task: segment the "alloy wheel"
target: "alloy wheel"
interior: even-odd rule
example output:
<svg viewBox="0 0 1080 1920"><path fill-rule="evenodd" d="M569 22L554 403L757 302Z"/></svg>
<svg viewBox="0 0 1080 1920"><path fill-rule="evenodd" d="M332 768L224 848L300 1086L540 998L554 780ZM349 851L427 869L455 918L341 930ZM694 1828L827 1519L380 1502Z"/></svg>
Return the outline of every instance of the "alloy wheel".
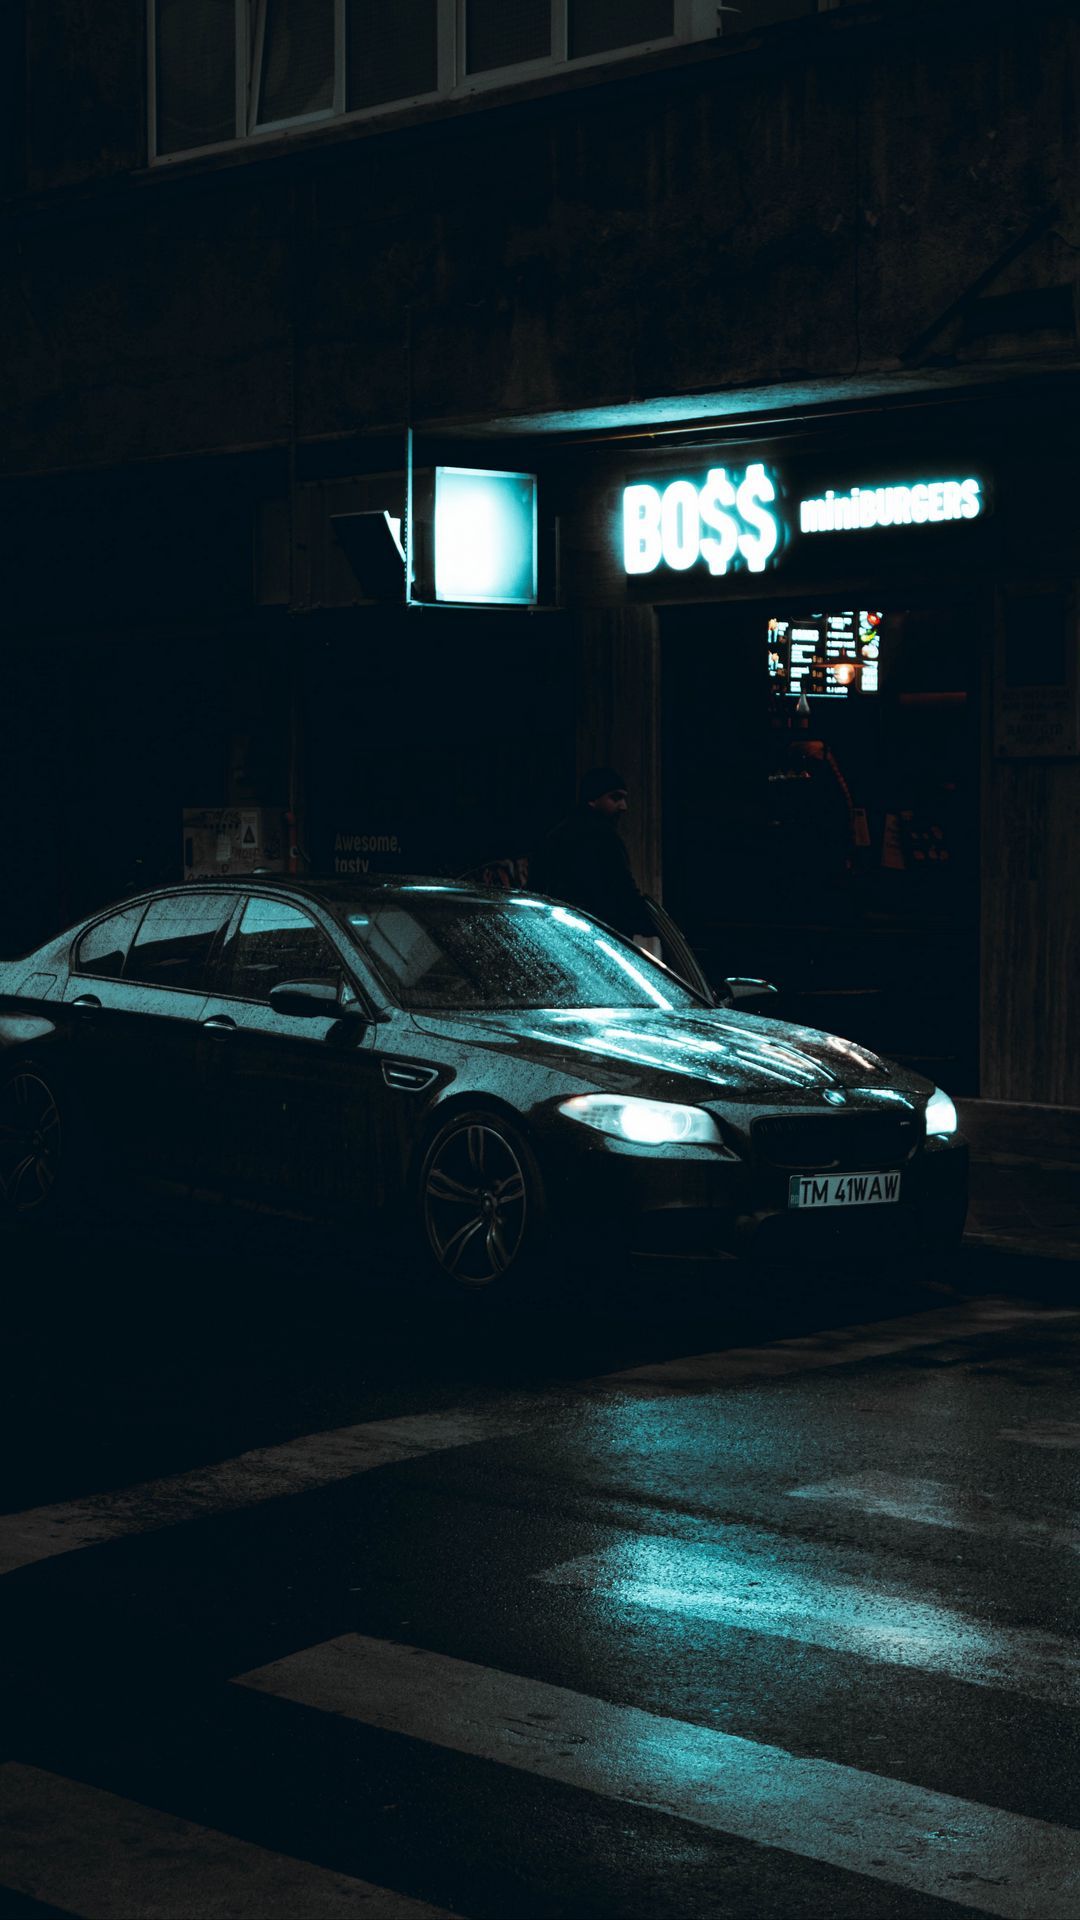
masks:
<svg viewBox="0 0 1080 1920"><path fill-rule="evenodd" d="M460 1285L475 1288L486 1287L508 1271L518 1256L525 1233L528 1204L525 1174L519 1157L502 1131L492 1124L470 1121L440 1137L427 1163L423 1196L424 1216L429 1242L442 1270Z"/></svg>
<svg viewBox="0 0 1080 1920"><path fill-rule="evenodd" d="M59 1169L61 1146L61 1122L54 1095L47 1083L29 1068L13 1073L0 1087L0 1203L11 1217L26 1218L45 1208L52 1197Z"/></svg>

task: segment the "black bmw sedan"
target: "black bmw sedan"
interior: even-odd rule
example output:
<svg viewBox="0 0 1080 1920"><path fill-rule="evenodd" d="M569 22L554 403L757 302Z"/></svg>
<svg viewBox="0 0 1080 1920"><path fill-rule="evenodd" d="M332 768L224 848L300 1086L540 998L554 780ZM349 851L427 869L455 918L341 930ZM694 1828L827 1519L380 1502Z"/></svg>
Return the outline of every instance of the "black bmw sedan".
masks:
<svg viewBox="0 0 1080 1920"><path fill-rule="evenodd" d="M743 1011L707 988L688 955L684 979L585 914L541 897L423 879L303 880L268 875L160 889L101 912L23 959L0 964L0 1209L10 1225L32 1230L96 1191L163 1188L318 1217L381 1222L409 1237L434 1278L462 1289L502 1291L565 1269L567 1255L604 1247L788 1254L951 1244L963 1231L968 1161L948 1095L846 1040Z"/></svg>

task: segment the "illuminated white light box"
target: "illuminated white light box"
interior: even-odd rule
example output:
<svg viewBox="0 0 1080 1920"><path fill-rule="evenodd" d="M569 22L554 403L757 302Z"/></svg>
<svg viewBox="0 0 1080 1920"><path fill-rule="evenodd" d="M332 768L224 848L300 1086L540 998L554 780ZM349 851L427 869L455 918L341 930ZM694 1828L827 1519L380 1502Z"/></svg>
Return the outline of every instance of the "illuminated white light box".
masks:
<svg viewBox="0 0 1080 1920"><path fill-rule="evenodd" d="M535 605L537 600L537 478L532 474L438 465L435 470L434 549L435 596L437 601L497 605Z"/></svg>

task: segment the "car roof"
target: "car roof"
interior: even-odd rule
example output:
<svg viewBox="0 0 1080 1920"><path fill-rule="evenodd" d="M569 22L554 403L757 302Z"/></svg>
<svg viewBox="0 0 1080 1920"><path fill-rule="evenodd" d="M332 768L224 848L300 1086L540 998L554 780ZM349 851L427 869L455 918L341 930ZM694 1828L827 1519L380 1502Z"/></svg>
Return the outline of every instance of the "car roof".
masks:
<svg viewBox="0 0 1080 1920"><path fill-rule="evenodd" d="M219 891L235 894L242 891L268 892L320 906L330 911L341 905L376 901L411 892L437 891L464 901L470 899L488 902L506 900L507 890L451 879L441 875L391 874L346 876L292 875L254 869L241 874L201 876L188 882L177 880L138 890L95 910L69 932L80 931L83 927L125 907L148 904L153 900L180 896L200 891Z"/></svg>
<svg viewBox="0 0 1080 1920"><path fill-rule="evenodd" d="M506 889L490 888L437 875L389 874L348 876L326 875L292 875L254 869L242 874L204 876L188 881L176 880L136 890L99 906L46 944L62 945L78 937L92 925L122 910L147 906L153 901L206 890L233 893L251 890L274 893L322 907L332 913L342 905L377 901L414 890L433 889L463 900L498 901L507 899Z"/></svg>
<svg viewBox="0 0 1080 1920"><path fill-rule="evenodd" d="M412 873L345 876L331 875L292 875L255 869L244 873L203 878L153 890L160 893L180 890L183 886L234 891L241 887L256 887L261 890L282 891L330 903L355 900L358 896L377 895L413 889L435 889L460 896L496 897L503 891L441 876Z"/></svg>

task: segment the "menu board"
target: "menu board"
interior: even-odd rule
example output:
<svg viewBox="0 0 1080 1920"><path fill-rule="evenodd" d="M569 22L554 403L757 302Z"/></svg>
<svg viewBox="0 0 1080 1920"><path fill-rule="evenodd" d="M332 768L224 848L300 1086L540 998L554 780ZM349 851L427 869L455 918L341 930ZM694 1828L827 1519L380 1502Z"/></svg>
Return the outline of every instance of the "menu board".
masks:
<svg viewBox="0 0 1080 1920"><path fill-rule="evenodd" d="M798 698L802 696L835 698L875 693L879 690L879 666L884 617L879 611L847 611L836 613L819 613L788 620L771 618L768 623L768 672L776 692Z"/></svg>

